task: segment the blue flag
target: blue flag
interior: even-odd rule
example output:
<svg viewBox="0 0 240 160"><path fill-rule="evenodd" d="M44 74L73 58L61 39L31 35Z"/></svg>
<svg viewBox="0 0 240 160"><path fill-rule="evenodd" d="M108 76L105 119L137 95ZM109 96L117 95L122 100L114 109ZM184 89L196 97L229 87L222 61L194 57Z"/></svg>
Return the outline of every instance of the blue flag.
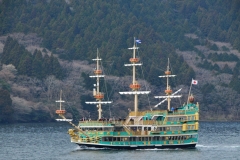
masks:
<svg viewBox="0 0 240 160"><path fill-rule="evenodd" d="M136 43L141 43L141 40L137 39L139 40L136 40Z"/></svg>

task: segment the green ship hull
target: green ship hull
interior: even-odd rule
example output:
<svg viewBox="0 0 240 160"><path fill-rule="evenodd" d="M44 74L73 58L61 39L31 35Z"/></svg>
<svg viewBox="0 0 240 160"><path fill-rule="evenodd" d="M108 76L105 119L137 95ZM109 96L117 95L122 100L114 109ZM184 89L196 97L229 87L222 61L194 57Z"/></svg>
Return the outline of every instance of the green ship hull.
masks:
<svg viewBox="0 0 240 160"><path fill-rule="evenodd" d="M189 104L194 109L181 109L174 111L151 111L139 112L137 116L133 116L134 112L130 113L126 120L117 120L91 121L80 121L78 127L81 128L81 131L74 129L70 129L68 132L71 137L71 142L75 143L81 146L101 148L126 149L134 149L175 148L194 148L198 142L199 117L198 110L198 104Z"/></svg>

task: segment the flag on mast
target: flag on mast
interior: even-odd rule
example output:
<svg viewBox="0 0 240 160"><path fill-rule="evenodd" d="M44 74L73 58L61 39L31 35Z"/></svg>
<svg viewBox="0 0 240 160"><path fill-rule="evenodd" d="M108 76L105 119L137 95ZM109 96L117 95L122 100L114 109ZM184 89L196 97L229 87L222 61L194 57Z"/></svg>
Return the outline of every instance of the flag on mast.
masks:
<svg viewBox="0 0 240 160"><path fill-rule="evenodd" d="M141 43L141 41L142 40L138 39L137 38L136 43Z"/></svg>
<svg viewBox="0 0 240 160"><path fill-rule="evenodd" d="M196 80L192 79L192 84L197 85L198 84L198 80Z"/></svg>

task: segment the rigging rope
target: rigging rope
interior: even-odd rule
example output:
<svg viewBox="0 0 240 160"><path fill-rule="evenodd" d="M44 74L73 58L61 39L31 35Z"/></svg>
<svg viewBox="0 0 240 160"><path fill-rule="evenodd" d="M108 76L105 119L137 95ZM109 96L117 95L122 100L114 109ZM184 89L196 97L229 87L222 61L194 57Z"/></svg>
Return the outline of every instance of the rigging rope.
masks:
<svg viewBox="0 0 240 160"><path fill-rule="evenodd" d="M110 98L109 99L110 95L108 94L108 90L107 85L105 78L104 79L104 85L107 98L107 101L111 101L109 100ZM104 62L100 61L100 65L104 74L107 75L105 74L109 75L105 72L105 69L103 67L103 63ZM110 119L112 115L111 114L111 109L110 104L106 104L108 105L109 113ZM101 57L100 54L99 52L99 57Z"/></svg>
<svg viewBox="0 0 240 160"><path fill-rule="evenodd" d="M142 76L144 80L144 86L147 91L148 89L146 83L146 81L143 70L143 66L141 65ZM151 106L149 95L147 94L148 103L150 107L150 109L152 109ZM140 56L141 58L139 50L137 50L137 54L139 58ZM142 62L142 61L141 60L141 62ZM149 88L149 90L150 90L150 89Z"/></svg>

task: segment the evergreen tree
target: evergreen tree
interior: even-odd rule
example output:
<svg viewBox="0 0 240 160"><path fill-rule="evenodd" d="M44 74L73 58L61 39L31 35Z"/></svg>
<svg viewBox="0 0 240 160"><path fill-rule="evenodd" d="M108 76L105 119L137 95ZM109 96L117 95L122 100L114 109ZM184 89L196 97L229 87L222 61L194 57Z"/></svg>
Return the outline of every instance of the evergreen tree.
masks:
<svg viewBox="0 0 240 160"><path fill-rule="evenodd" d="M226 64L225 64L222 70L223 73L233 74L232 73L231 67L230 69L229 66Z"/></svg>
<svg viewBox="0 0 240 160"><path fill-rule="evenodd" d="M58 59L54 57L52 60L52 63L53 75L55 75L56 78L61 79L64 77L64 74L61 66L58 60L56 60Z"/></svg>
<svg viewBox="0 0 240 160"><path fill-rule="evenodd" d="M47 75L52 75L51 62L51 60L49 56L47 55L49 54L45 54L45 55L43 59L42 73L45 78Z"/></svg>
<svg viewBox="0 0 240 160"><path fill-rule="evenodd" d="M6 90L0 89L0 122L7 123L5 122L10 122L14 119L11 118L13 118L12 116L14 112L14 111L12 107L12 101L10 97L10 93Z"/></svg>
<svg viewBox="0 0 240 160"><path fill-rule="evenodd" d="M44 78L42 76L42 64L43 60L41 51L35 50L34 54L33 55L32 70L32 76L40 79Z"/></svg>
<svg viewBox="0 0 240 160"><path fill-rule="evenodd" d="M11 64L12 62L12 57L15 55L10 55L11 50L17 45L17 41L12 39L10 36L8 36L6 42L4 46L1 60L3 64Z"/></svg>
<svg viewBox="0 0 240 160"><path fill-rule="evenodd" d="M23 75L32 76L32 55L30 53L26 52L20 59L20 62L17 68L18 69L18 73Z"/></svg>

